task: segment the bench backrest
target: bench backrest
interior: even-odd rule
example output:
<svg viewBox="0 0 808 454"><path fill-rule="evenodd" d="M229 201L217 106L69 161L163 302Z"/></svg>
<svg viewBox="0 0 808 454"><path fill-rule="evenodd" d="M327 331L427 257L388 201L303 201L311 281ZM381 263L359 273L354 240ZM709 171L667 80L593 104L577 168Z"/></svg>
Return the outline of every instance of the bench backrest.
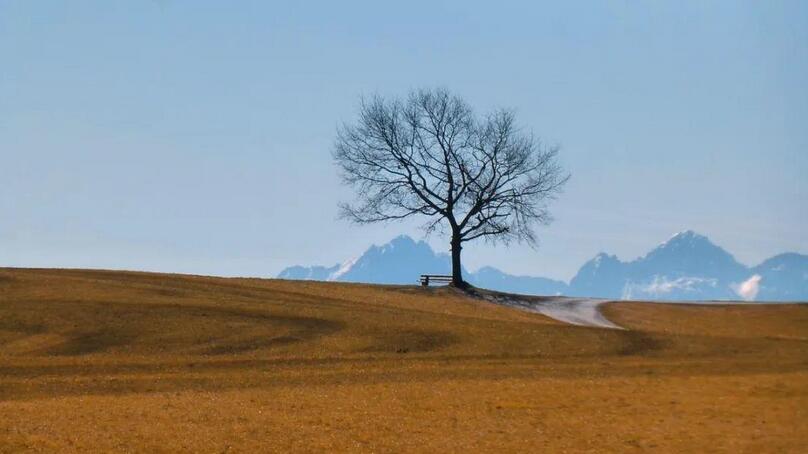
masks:
<svg viewBox="0 0 808 454"><path fill-rule="evenodd" d="M422 274L420 277L420 281L423 286L429 286L430 281L437 282L443 282L448 283L452 282L452 276L446 275L440 275Z"/></svg>

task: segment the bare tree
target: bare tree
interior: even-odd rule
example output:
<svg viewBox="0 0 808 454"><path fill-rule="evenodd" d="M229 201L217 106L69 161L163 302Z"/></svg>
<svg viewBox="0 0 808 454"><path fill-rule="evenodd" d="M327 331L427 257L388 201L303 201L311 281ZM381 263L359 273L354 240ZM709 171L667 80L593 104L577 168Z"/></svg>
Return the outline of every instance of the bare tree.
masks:
<svg viewBox="0 0 808 454"><path fill-rule="evenodd" d="M555 197L569 178L556 161L557 147L544 147L532 134L524 133L516 126L513 111L499 110L479 119L465 101L443 89L413 91L405 100L374 97L362 100L356 124L346 124L339 129L333 156L341 171L342 180L357 191L357 203L341 205L341 216L360 224L391 221L418 215L426 218L425 230L427 234L436 230L451 232L452 285L466 287L461 270L461 250L464 242L482 238L492 242L524 241L533 246L537 243L533 226L552 221L546 204Z"/></svg>

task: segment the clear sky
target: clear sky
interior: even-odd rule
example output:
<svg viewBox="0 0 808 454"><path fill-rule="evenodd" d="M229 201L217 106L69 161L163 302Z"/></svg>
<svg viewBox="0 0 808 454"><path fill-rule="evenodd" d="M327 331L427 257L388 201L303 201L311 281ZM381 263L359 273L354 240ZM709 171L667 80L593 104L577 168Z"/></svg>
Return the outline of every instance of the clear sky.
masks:
<svg viewBox="0 0 808 454"><path fill-rule="evenodd" d="M0 265L139 269L227 275L269 276L290 264L334 264L403 232L419 237L414 223L362 228L337 220L337 202L351 197L348 189L340 186L330 153L338 123L352 120L360 94L404 95L412 87L444 86L463 96L481 112L497 106L514 107L523 126L562 148L561 160L574 177L552 209L557 222L540 230L540 248L468 246L463 253L468 268L489 264L509 272L569 279L583 262L602 250L631 260L682 229L695 229L751 265L782 251L808 252L808 1L581 2L384 2L30 1L0 0ZM439 236L428 239L437 250L449 249Z"/></svg>

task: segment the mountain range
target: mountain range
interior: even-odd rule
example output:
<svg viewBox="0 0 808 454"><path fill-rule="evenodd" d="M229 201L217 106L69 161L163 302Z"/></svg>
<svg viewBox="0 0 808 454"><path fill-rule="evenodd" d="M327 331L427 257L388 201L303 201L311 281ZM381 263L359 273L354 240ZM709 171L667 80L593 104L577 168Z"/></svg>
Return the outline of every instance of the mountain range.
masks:
<svg viewBox="0 0 808 454"><path fill-rule="evenodd" d="M464 271L464 278L475 286L513 293L541 295L560 295L642 300L709 300L808 301L808 255L786 253L775 256L752 268L740 263L729 253L710 241L707 237L688 230L675 235L643 256L631 261L622 261L615 256L601 253L583 265L569 283L542 277L511 275L492 267L483 267L475 272ZM416 241L407 236L400 236L381 246L373 245L359 257L330 267L320 266L293 266L283 270L277 278L291 279L356 282L387 284L415 284L420 274L450 274L451 262L448 254L434 252L425 241Z"/></svg>

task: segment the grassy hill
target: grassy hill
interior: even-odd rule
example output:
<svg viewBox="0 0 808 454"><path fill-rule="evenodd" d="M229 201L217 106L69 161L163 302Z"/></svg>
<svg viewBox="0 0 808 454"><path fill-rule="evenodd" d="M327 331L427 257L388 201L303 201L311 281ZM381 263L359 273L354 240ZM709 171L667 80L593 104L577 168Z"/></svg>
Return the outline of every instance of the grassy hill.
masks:
<svg viewBox="0 0 808 454"><path fill-rule="evenodd" d="M808 445L808 305L715 306L609 303L605 315L628 330L612 330L565 325L548 318L468 298L449 289L227 278L109 271L0 269L0 450L245 452L266 451L410 451L551 450L631 452L635 450L796 452Z"/></svg>

